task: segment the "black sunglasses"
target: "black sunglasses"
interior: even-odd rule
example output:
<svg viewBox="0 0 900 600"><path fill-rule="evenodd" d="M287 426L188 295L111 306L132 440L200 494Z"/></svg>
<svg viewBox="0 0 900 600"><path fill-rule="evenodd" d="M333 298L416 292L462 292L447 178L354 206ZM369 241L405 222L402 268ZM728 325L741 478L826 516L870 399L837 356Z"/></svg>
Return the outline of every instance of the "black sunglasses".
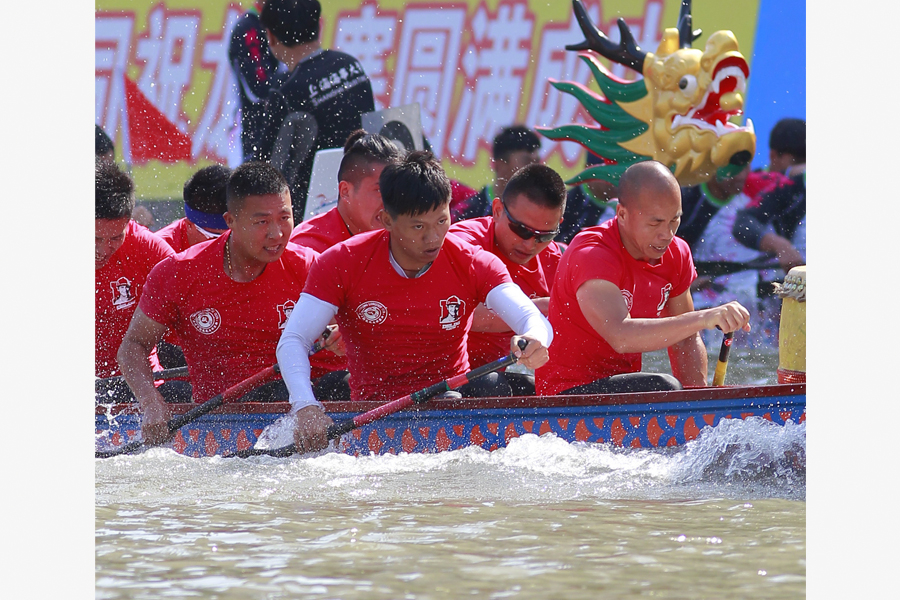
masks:
<svg viewBox="0 0 900 600"><path fill-rule="evenodd" d="M510 214L505 204L500 200L507 218L509 227L511 231L524 240L528 240L534 237L537 243L543 243L551 241L559 234L559 228L552 231L541 231L533 229L514 219Z"/></svg>

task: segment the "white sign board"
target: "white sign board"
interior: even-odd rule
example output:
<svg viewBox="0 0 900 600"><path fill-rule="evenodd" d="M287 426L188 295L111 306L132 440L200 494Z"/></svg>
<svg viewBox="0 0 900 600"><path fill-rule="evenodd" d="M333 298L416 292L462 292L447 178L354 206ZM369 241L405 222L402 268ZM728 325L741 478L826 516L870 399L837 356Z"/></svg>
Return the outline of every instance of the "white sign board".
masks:
<svg viewBox="0 0 900 600"><path fill-rule="evenodd" d="M405 152L424 149L424 142L419 103L405 105L362 114L362 127L369 133L377 133L393 141Z"/></svg>
<svg viewBox="0 0 900 600"><path fill-rule="evenodd" d="M338 200L338 174L343 154L343 148L318 150L314 158L303 221L306 221L335 207Z"/></svg>

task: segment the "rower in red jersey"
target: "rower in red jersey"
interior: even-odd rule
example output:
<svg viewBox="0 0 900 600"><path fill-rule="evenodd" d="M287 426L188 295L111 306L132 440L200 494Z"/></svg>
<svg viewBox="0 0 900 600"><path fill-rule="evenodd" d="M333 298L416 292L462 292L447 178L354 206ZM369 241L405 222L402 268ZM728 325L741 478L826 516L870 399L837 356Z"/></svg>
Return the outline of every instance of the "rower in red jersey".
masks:
<svg viewBox="0 0 900 600"><path fill-rule="evenodd" d="M232 170L222 165L210 165L197 171L185 182L183 192L185 217L177 220L164 227L157 232L176 252L181 252L196 244L219 237L228 229L223 216L226 211L226 186Z"/></svg>
<svg viewBox="0 0 900 600"><path fill-rule="evenodd" d="M540 164L531 164L517 171L508 181L501 196L492 199L492 215L460 221L451 226L449 232L498 256L507 268L512 279L546 316L548 312L550 290L563 252L554 239L558 235L566 200L566 187L561 177L551 168ZM472 329L468 337L468 351L471 368L477 367L507 355L512 334L506 324L482 304L475 309ZM516 395L533 395L535 391L534 376L528 373L515 373L508 370L500 376L506 379Z"/></svg>
<svg viewBox="0 0 900 600"><path fill-rule="evenodd" d="M278 362L291 395L292 413L296 413L295 442L300 452L325 448L328 419L312 393L307 353L317 336L312 332L336 317L346 345L353 400L391 400L470 369L465 340L477 305L483 303L500 315L516 333L509 347L528 369L543 366L552 334L548 321L510 278L500 258L447 233L450 226L450 183L439 162L427 151L411 152L402 163L385 166L379 180L384 208L380 217L385 229L360 234L323 252L314 264L305 287L277 349ZM509 387L493 373L459 389L463 396L512 395ZM529 342L524 351L514 346L521 337Z"/></svg>
<svg viewBox="0 0 900 600"><path fill-rule="evenodd" d="M681 220L681 190L670 170L655 160L632 164L618 180L619 201L614 218L601 225L581 230L565 251L551 292L549 317L558 341L550 352L550 363L535 375L538 395L634 392L681 389L682 385L707 386L707 352L698 332L703 329L750 330L748 310L736 302L695 312L689 285L697 277L688 244L675 235ZM673 375L641 372L642 353L667 348Z"/></svg>
<svg viewBox="0 0 900 600"><path fill-rule="evenodd" d="M399 162L404 154L391 140L379 134L370 134L360 128L349 135L345 143L344 152L338 172L338 202L336 207L296 226L290 239L294 243L311 248L320 253L340 242L350 239L354 235L382 228L381 218L382 202L379 185L379 177L385 166ZM320 368L330 372L316 381L315 395L318 400L350 399L349 376L346 357L327 353L319 353L310 358L313 368Z"/></svg>
<svg viewBox="0 0 900 600"><path fill-rule="evenodd" d="M275 363L275 349L283 328L305 283L316 252L288 242L294 224L288 182L271 164L250 162L235 169L227 184L227 212L223 215L230 230L219 238L193 246L186 251L160 262L149 275L144 293L118 353L124 376L139 402L143 415L142 429L146 443L159 443L168 437L166 424L172 415L153 386L147 358L150 350L168 330L174 331L182 345L194 390L194 401L202 402ZM281 381L263 387L246 400L287 400L287 392ZM334 345L340 336L334 336L327 341Z"/></svg>

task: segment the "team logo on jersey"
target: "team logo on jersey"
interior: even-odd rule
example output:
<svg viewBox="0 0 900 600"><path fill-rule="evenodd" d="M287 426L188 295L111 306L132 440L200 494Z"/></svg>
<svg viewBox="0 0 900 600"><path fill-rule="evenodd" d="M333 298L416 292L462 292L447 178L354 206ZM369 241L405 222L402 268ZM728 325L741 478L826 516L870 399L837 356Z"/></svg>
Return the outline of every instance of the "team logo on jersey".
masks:
<svg viewBox="0 0 900 600"><path fill-rule="evenodd" d="M620 290L628 312L630 312L632 308L633 304L633 295L630 291L626 290Z"/></svg>
<svg viewBox="0 0 900 600"><path fill-rule="evenodd" d="M371 324L382 324L386 319L388 314L386 306L379 302L375 301L368 301L361 304L357 307L356 312L359 318L364 321Z"/></svg>
<svg viewBox="0 0 900 600"><path fill-rule="evenodd" d="M136 298L132 290L132 283L127 277L122 277L117 280L110 282L110 287L112 291L112 306L118 310L122 310L133 306L136 302Z"/></svg>
<svg viewBox="0 0 900 600"><path fill-rule="evenodd" d="M457 296L453 295L447 299L440 301L441 311L440 323L442 328L446 330L452 330L458 327L461 322L461 316L465 310L465 302L460 300Z"/></svg>
<svg viewBox="0 0 900 600"><path fill-rule="evenodd" d="M295 302L290 300L289 300L283 304L276 307L278 311L279 318L279 322L278 329L284 329L289 318L295 306Z"/></svg>
<svg viewBox="0 0 900 600"><path fill-rule="evenodd" d="M193 313L190 317L190 322L200 333L208 335L217 331L221 324L221 317L219 312L213 308L207 308Z"/></svg>
<svg viewBox="0 0 900 600"><path fill-rule="evenodd" d="M670 296L670 293L673 287L671 283L667 283L661 290L661 300L657 308L657 315L658 317L665 306Z"/></svg>

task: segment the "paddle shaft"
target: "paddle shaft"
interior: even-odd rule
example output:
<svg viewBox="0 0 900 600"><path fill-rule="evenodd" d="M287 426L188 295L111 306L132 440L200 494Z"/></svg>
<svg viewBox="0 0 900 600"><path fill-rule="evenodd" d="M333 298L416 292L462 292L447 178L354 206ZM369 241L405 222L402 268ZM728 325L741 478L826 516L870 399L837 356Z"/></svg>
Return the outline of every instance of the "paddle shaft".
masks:
<svg viewBox="0 0 900 600"><path fill-rule="evenodd" d="M727 364L733 340L734 332L729 332L724 334L722 343L713 379L713 386L718 387L724 385L724 382L727 368Z"/></svg>
<svg viewBox="0 0 900 600"><path fill-rule="evenodd" d="M354 417L328 426L326 435L329 440L338 438L348 432L415 405L426 402L433 397L439 394L462 386L480 377L512 365L518 360L512 353L507 356L464 373L434 384ZM227 456L243 458L264 455L278 457L287 457L297 452L294 443L286 446L270 450L250 448ZM519 346L523 351L526 344L525 340L519 340Z"/></svg>
<svg viewBox="0 0 900 600"><path fill-rule="evenodd" d="M153 372L152 375L154 381L163 380L189 378L188 366L181 366ZM124 376L120 375L107 378L97 379L97 383L101 382L105 383L124 380Z"/></svg>
<svg viewBox="0 0 900 600"><path fill-rule="evenodd" d="M767 259L745 262L713 261L701 261L695 262L695 267L699 276L715 277L751 270L759 270L776 269L780 268L780 263Z"/></svg>
<svg viewBox="0 0 900 600"><path fill-rule="evenodd" d="M263 384L276 379L281 375L277 363L236 384L214 397L167 422L167 428L170 434L174 433L179 429L200 417L214 410L226 402L238 399L247 393ZM145 445L144 440L136 440L112 450L95 452L95 458L108 458L114 456L133 453Z"/></svg>

